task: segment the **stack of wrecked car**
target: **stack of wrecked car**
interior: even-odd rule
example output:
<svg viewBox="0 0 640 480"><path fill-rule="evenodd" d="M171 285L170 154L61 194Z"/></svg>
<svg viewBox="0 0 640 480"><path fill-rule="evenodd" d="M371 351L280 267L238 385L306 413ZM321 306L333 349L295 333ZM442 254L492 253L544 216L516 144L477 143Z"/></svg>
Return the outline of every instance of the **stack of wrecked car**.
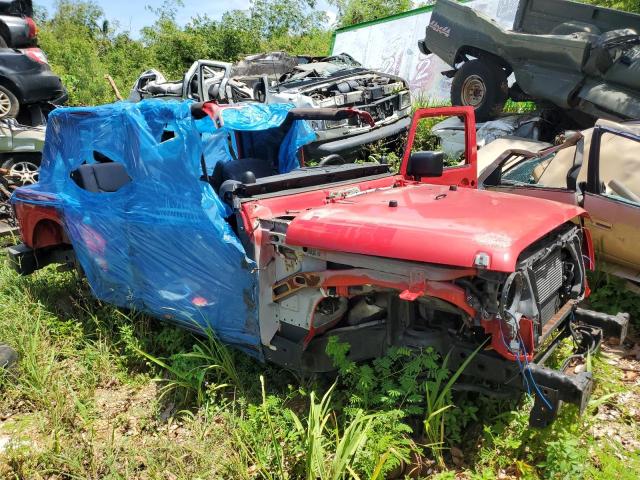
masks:
<svg viewBox="0 0 640 480"><path fill-rule="evenodd" d="M211 328L220 339L262 359L303 372L322 372L336 369L325 350L331 338L349 344L348 358L357 362L382 356L389 347L432 348L449 357L453 370L475 354L458 387L507 397L530 389L537 397L530 421L542 427L554 419L562 402L574 403L584 410L592 388L592 373L549 369L543 365L564 337L574 336L579 357L595 351L604 335L624 338L629 317L613 317L577 309L577 304L588 295L585 260L593 264L593 247L584 223L584 210L576 206L477 189L477 160L473 110L467 107L417 110L399 173L393 173L388 165L376 162L305 167L299 151L315 137L306 120L368 119L371 114L347 109L297 109L291 104L226 106L149 101L78 109L60 109L51 116L40 183L18 189L13 198L24 243L7 250L16 269L25 275L50 263L81 267L94 293L100 300L141 311L200 332ZM458 164L445 166L444 152L412 150L418 123L423 119L441 115L465 117L466 149Z"/></svg>

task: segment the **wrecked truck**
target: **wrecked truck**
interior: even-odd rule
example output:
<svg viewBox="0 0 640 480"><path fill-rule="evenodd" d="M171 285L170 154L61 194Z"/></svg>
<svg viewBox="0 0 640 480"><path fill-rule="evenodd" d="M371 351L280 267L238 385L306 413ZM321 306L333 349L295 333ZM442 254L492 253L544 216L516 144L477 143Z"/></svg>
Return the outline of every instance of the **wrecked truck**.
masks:
<svg viewBox="0 0 640 480"><path fill-rule="evenodd" d="M423 54L435 54L453 69L442 73L453 79L451 89L451 104L474 106L479 121L486 121L498 115L509 98L516 101L531 100L561 109L576 123L589 127L598 117L620 121L640 118L640 15L592 5L562 0L520 0L513 28L509 30L503 28L489 17L454 0L437 0L425 36L418 45ZM515 83L509 87L508 76L515 75Z"/></svg>
<svg viewBox="0 0 640 480"><path fill-rule="evenodd" d="M589 294L584 263L593 264L593 247L581 207L478 189L474 116L470 106L417 110L399 172L380 162L306 167L298 154L309 140L307 120L323 116L332 121L369 114L346 109L297 109L290 105L249 104L237 106L148 101L87 108L62 108L51 115L39 184L18 189L13 198L23 243L7 250L17 271L27 274L51 262L80 268L98 299L140 311L196 331L212 329L221 340L258 358L301 372L327 372L336 369L325 350L330 338L350 344L348 358L355 361L374 359L394 345L418 349L432 348L449 357L449 367L455 369L478 350L456 388L507 396L528 390L537 396L530 423L542 427L554 419L563 401L585 408L593 385L592 373L550 369L544 365L563 339L573 337L576 358L596 350L603 336L625 338L629 316L608 316L576 307ZM433 116L461 116L466 120L466 149L458 164L451 164L440 151L414 151L413 146L419 122ZM212 175L220 162L222 175L215 183Z"/></svg>

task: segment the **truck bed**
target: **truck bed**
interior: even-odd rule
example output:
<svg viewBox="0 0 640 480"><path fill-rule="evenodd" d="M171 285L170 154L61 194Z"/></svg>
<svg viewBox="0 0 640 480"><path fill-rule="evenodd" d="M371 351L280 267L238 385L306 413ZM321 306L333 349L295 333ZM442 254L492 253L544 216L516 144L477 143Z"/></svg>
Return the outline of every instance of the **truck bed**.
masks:
<svg viewBox="0 0 640 480"><path fill-rule="evenodd" d="M518 32L536 34L553 34L555 28L566 22L577 22L589 24L596 27L602 32L626 28L631 28L640 34L640 15L634 14L597 6L570 1L548 0L521 0L517 12L513 30Z"/></svg>

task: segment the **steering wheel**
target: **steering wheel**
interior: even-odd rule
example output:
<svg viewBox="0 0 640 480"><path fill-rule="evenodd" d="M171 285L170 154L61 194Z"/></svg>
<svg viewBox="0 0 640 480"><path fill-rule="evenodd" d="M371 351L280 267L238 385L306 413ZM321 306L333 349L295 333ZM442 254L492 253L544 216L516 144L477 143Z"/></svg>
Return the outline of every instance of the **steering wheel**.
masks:
<svg viewBox="0 0 640 480"><path fill-rule="evenodd" d="M346 162L342 156L338 154L332 154L324 158L319 162L318 166L322 167L327 166L344 165Z"/></svg>

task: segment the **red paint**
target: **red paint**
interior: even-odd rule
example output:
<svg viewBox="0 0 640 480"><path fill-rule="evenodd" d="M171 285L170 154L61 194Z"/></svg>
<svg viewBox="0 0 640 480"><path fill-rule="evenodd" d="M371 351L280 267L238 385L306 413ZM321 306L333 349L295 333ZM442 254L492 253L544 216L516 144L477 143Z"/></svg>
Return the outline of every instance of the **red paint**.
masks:
<svg viewBox="0 0 640 480"><path fill-rule="evenodd" d="M57 211L54 207L37 205L17 201L15 204L15 209L23 242L29 247L34 249L43 248L69 242L62 226L62 222Z"/></svg>
<svg viewBox="0 0 640 480"><path fill-rule="evenodd" d="M473 107L461 107L424 108L417 110L414 114L400 170L400 174L406 177L408 163L419 124L421 119L436 117L463 117L465 125L465 165L445 168L442 176L438 178L426 178L422 180L426 183L444 185L456 185L468 188L477 188L477 149L475 116Z"/></svg>
<svg viewBox="0 0 640 480"><path fill-rule="evenodd" d="M412 301L424 295L442 299L460 308L473 318L477 314L476 310L467 303L464 289L449 282L424 281L419 283L413 284L405 280L393 279L391 275L377 274L369 272L365 273L357 273L347 270L346 273L338 271L329 271L321 273L323 288L341 288L357 286L370 285L394 289L400 291L400 298L407 300ZM415 293L417 296L410 298L402 298L405 292ZM349 290L341 290L345 293ZM348 293L343 296L349 296Z"/></svg>
<svg viewBox="0 0 640 480"><path fill-rule="evenodd" d="M505 323L501 324L499 319L491 319L487 320L482 320L481 323L486 333L491 335L491 348L505 358L512 361L516 361L516 356L509 350L508 345L509 340L506 336L508 331ZM521 317L519 324L519 332L527 352L526 360L530 362L533 361L535 347L533 322L529 318ZM519 354L520 361L524 361L524 354Z"/></svg>
<svg viewBox="0 0 640 480"><path fill-rule="evenodd" d="M595 271L596 262L595 259L595 251L592 238L591 233L587 228L583 228L584 239L583 246L583 255L589 260L589 264L587 268L592 271Z"/></svg>
<svg viewBox="0 0 640 480"><path fill-rule="evenodd" d="M482 252L491 256L489 271L514 272L518 256L526 247L558 226L585 212L577 207L533 198L472 189L460 189L453 191L443 186L412 183L406 186L354 196L319 207L304 210L293 219L287 231L286 242L291 245L430 263L472 268L476 254ZM288 208L295 209L297 196L286 197ZM391 200L397 201L397 207L388 207Z"/></svg>

